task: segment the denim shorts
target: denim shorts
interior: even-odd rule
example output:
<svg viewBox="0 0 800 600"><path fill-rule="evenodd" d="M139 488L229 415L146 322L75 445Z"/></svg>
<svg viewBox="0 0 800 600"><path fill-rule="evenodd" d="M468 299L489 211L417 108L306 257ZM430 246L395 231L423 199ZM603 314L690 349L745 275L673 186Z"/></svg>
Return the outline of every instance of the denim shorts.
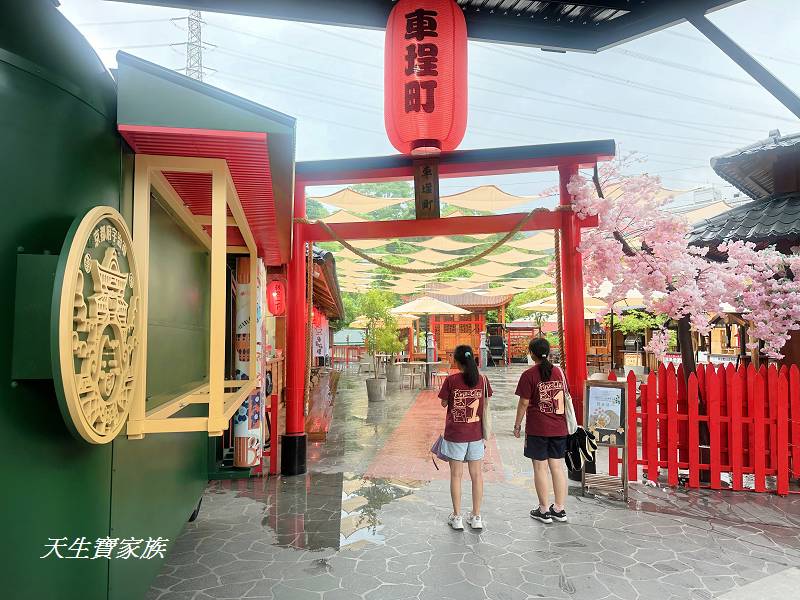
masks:
<svg viewBox="0 0 800 600"><path fill-rule="evenodd" d="M441 450L442 454L453 460L462 461L472 461L483 460L485 451L483 440L468 442L453 442L442 439Z"/></svg>

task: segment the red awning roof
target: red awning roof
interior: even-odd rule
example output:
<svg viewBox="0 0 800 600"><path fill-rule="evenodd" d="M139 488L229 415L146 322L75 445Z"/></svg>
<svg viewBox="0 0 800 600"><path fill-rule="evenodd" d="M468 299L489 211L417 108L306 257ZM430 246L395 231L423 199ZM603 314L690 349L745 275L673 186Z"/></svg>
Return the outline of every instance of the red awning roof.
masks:
<svg viewBox="0 0 800 600"><path fill-rule="evenodd" d="M261 132L224 131L120 124L117 128L136 153L145 154L225 159L227 163L246 218L256 243L258 253L268 265L282 264L276 231L275 208L270 170L267 133ZM211 214L211 179L210 174L165 172L164 175L192 212L197 216ZM237 228L229 226L227 239L229 245L240 245L244 243Z"/></svg>

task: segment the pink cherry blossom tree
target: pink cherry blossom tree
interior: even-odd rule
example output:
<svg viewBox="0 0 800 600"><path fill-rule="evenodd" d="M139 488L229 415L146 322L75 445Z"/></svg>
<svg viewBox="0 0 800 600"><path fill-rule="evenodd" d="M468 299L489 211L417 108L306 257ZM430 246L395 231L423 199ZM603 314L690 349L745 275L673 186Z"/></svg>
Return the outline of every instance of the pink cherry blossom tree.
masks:
<svg viewBox="0 0 800 600"><path fill-rule="evenodd" d="M707 335L710 328L708 314L720 312L722 303L730 304L752 321L751 334L764 341L767 354L775 358L781 358L780 352L793 329L800 329L800 286L792 274L800 271L800 257L784 255L771 248L757 250L753 244L739 241L720 246L713 259L707 258L708 248L690 245L688 239L690 225L686 219L667 208L671 198L662 191L659 178L648 175L623 175L621 161L604 164L590 179L577 174L567 188L575 197L574 204L579 216L598 215L599 227L584 230L580 249L583 255L585 281L590 293L596 293L604 282L610 283L609 305L624 298L632 288L644 295L646 308L654 312L664 314L676 321L686 377L696 369L691 340L691 328ZM653 336L648 349L661 356L666 352L666 331Z"/></svg>

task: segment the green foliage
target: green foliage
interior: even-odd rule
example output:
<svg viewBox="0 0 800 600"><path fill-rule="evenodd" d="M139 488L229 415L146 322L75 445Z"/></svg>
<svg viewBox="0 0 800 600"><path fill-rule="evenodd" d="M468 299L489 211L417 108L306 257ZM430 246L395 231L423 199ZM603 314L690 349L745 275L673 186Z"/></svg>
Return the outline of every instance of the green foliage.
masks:
<svg viewBox="0 0 800 600"><path fill-rule="evenodd" d="M396 327L396 322L392 321L391 325L384 325L380 327L375 331L373 348L370 348L370 351L392 355L400 353L405 348L399 338Z"/></svg>
<svg viewBox="0 0 800 600"><path fill-rule="evenodd" d="M554 294L554 290L551 286L541 285L518 294L514 298L508 306L506 311L507 321L512 321L530 315L530 311L523 310L519 308L521 305L544 298L550 295Z"/></svg>
<svg viewBox="0 0 800 600"><path fill-rule="evenodd" d="M349 186L349 188L362 194L373 197L392 198L413 198L414 192L412 183L408 181L396 181L392 182L370 183L357 184Z"/></svg>
<svg viewBox="0 0 800 600"><path fill-rule="evenodd" d="M557 332L552 332L544 334L544 336L550 344L551 347L560 347L560 341L559 336Z"/></svg>
<svg viewBox="0 0 800 600"><path fill-rule="evenodd" d="M334 331L337 331L346 327L361 314L360 301L360 294L349 292L342 292L342 299L344 311L344 315L342 319L333 324Z"/></svg>
<svg viewBox="0 0 800 600"><path fill-rule="evenodd" d="M620 316L615 314L614 323L614 327L616 331L620 331L624 335L642 335L646 330L655 329L660 329L667 319L666 315L653 315L643 310L631 310ZM611 315L607 315L604 319L604 325L610 328Z"/></svg>
<svg viewBox="0 0 800 600"><path fill-rule="evenodd" d="M309 220L321 219L328 216L330 214L328 212L322 204L316 200L311 198L307 198L306 205L306 213Z"/></svg>
<svg viewBox="0 0 800 600"><path fill-rule="evenodd" d="M365 340L366 348L373 356L375 373L378 372L378 361L375 353L394 354L402 350L402 344L397 337L396 322L390 311L396 302L393 294L379 289L372 289L360 296L360 308L367 321Z"/></svg>

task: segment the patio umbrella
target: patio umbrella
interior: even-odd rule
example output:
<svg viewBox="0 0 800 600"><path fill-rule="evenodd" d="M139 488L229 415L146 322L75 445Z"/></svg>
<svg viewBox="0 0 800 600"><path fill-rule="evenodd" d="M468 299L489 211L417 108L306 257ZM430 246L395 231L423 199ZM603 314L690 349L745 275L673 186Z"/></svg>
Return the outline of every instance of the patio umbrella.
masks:
<svg viewBox="0 0 800 600"><path fill-rule="evenodd" d="M394 316L397 329L406 329L412 327L413 322L419 319L418 315L408 314L398 314ZM361 315L352 321L349 328L358 329L366 329L368 326L368 321L365 315Z"/></svg>
<svg viewBox="0 0 800 600"><path fill-rule="evenodd" d="M629 290L625 298L615 302L611 314L610 328L611 334L611 359L612 369L615 368L614 359L614 313L619 308L625 308L642 307L644 304L644 298L637 290ZM541 299L521 305L520 309L534 312L551 313L557 310L556 296L552 295ZM587 295L585 294L583 299L584 301L584 319L595 319L597 312L608 309L608 303L606 299Z"/></svg>
<svg viewBox="0 0 800 600"><path fill-rule="evenodd" d="M459 307L428 296L423 296L395 308L390 311L395 314L411 313L417 315L459 315L468 314L470 312ZM426 320L426 359L427 361L428 341L429 330L428 325L429 320Z"/></svg>

